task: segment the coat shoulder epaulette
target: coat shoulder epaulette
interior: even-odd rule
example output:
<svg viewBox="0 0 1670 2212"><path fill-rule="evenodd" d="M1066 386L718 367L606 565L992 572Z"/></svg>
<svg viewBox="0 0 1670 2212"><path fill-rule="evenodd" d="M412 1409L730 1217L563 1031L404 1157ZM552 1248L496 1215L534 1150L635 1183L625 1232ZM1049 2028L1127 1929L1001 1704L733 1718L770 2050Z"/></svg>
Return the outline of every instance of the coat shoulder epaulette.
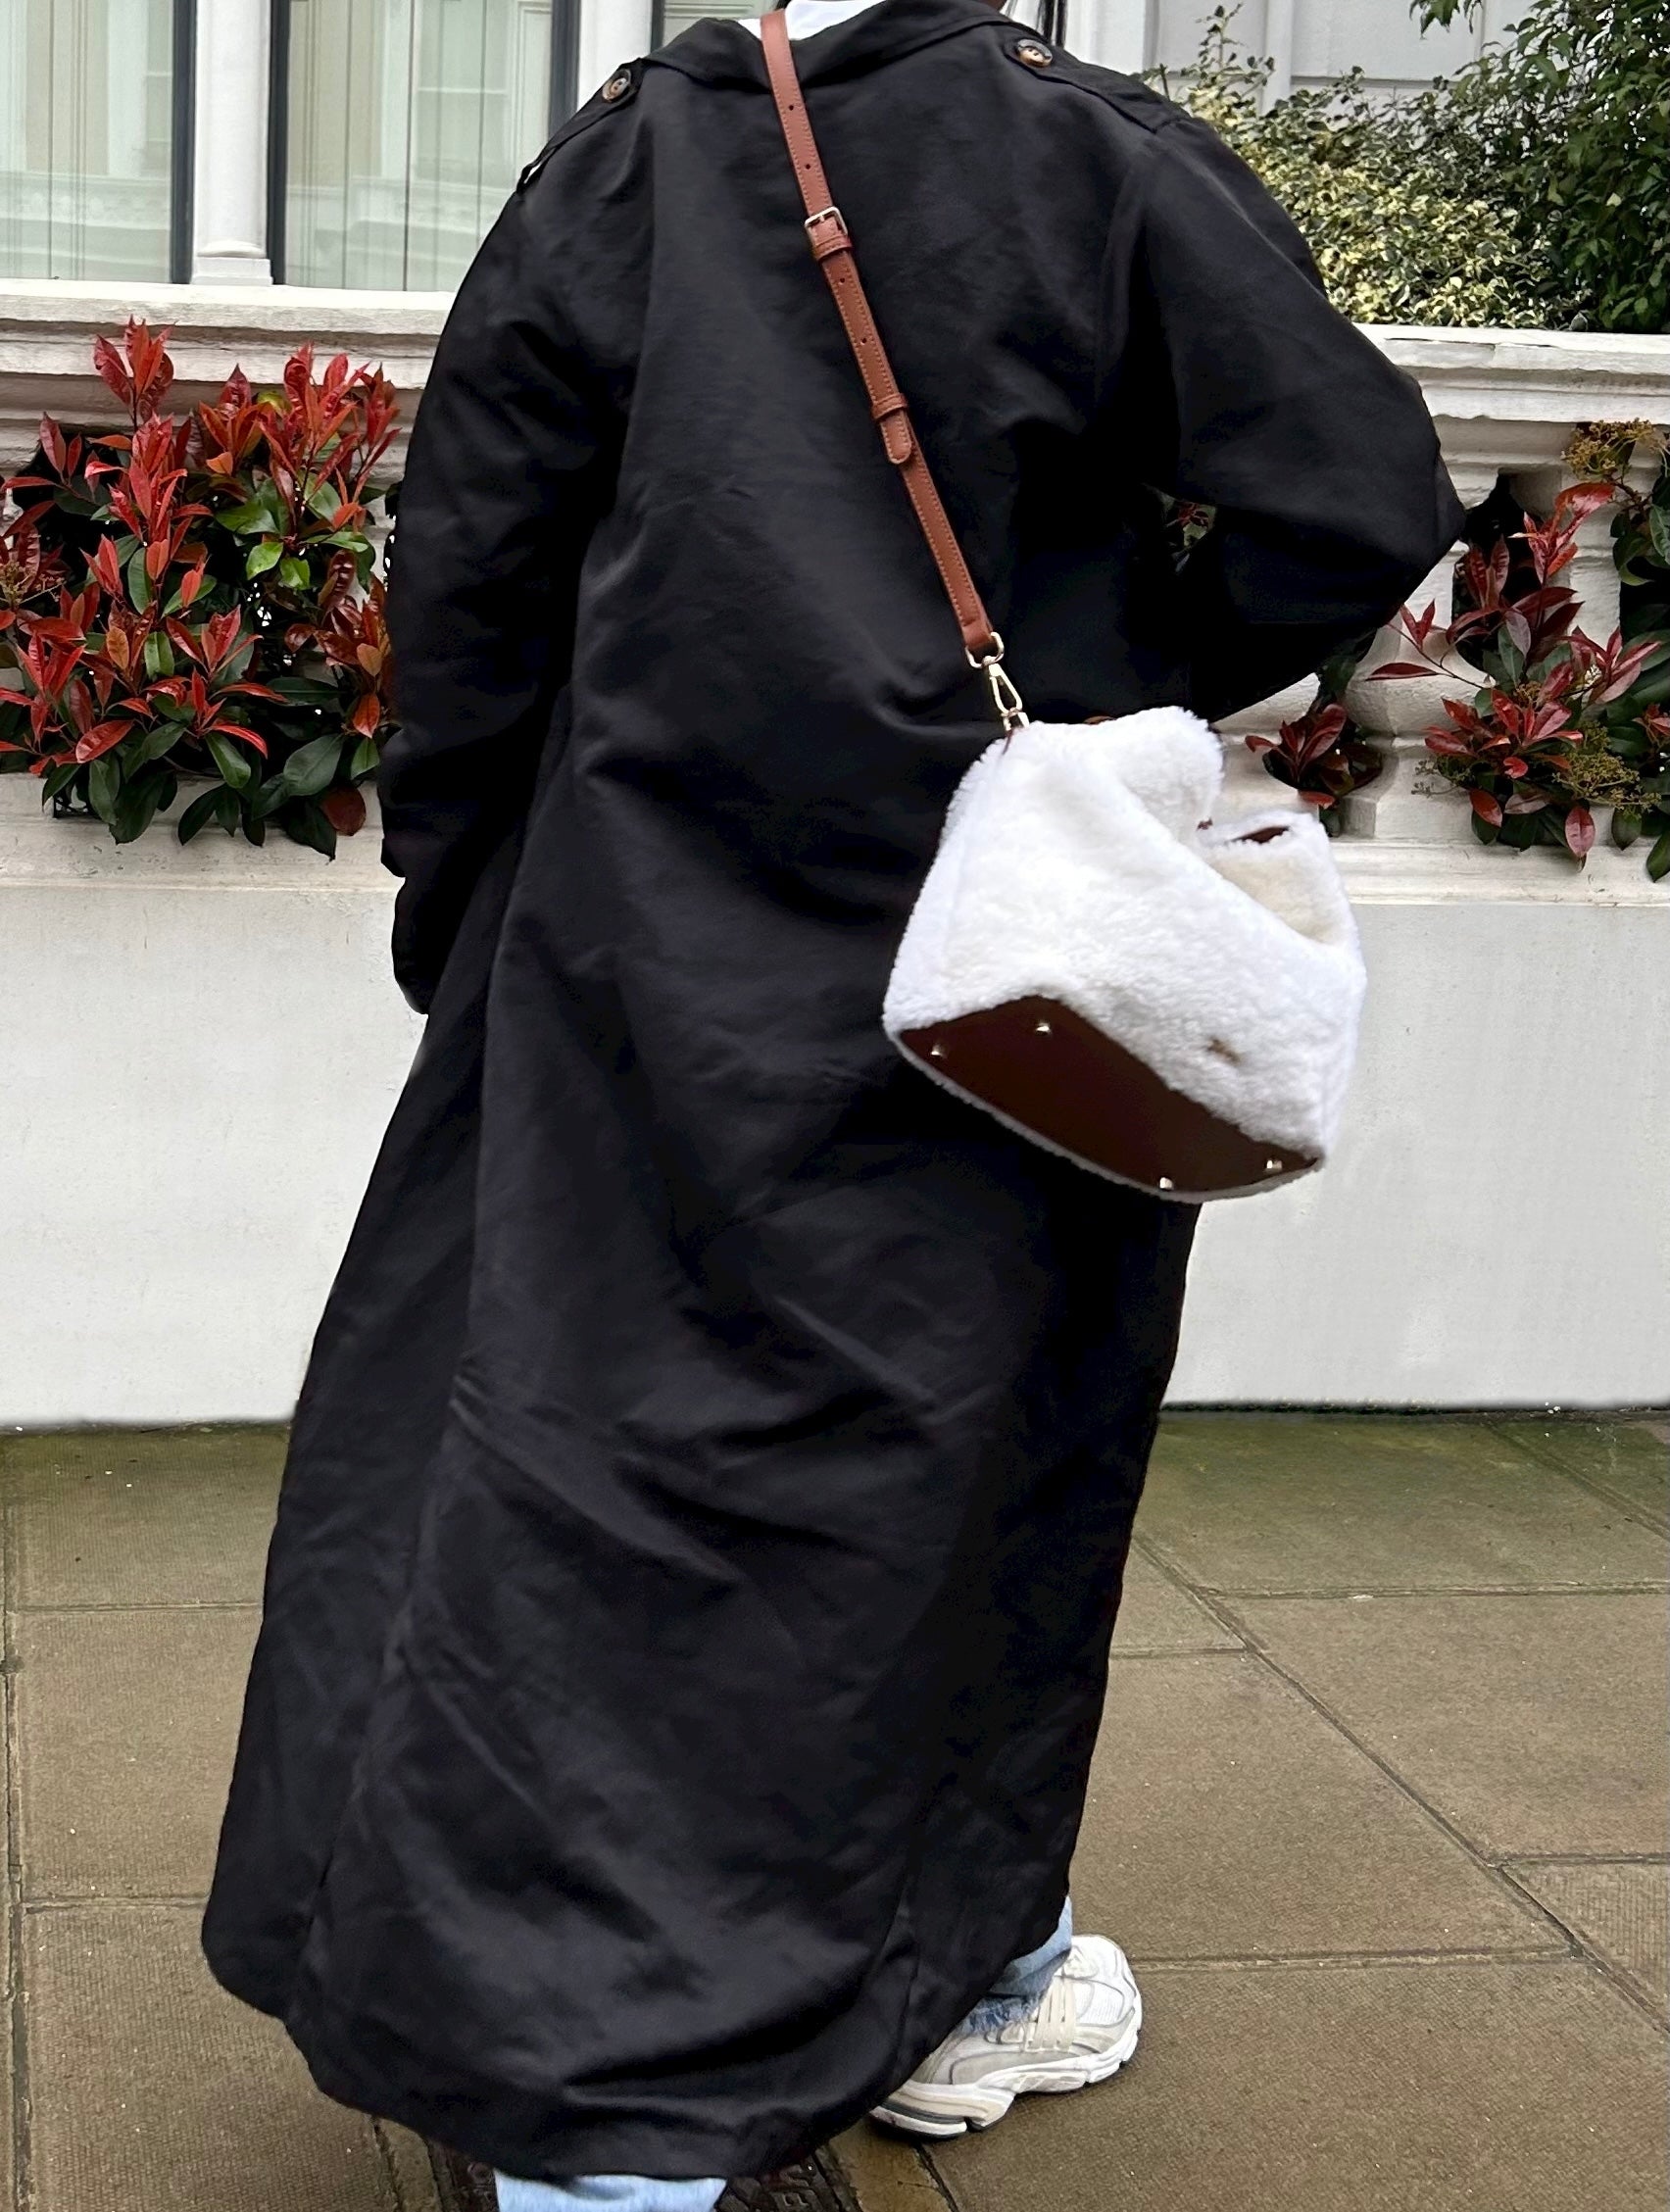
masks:
<svg viewBox="0 0 1670 2212"><path fill-rule="evenodd" d="M610 76L596 93L564 123L518 175L516 190L519 193L532 183L560 148L602 120L628 107L636 96L642 79L643 63L641 59L622 64Z"/></svg>
<svg viewBox="0 0 1670 2212"><path fill-rule="evenodd" d="M1095 96L1147 133L1160 130L1178 120L1182 110L1140 79L1084 61L1029 32L1020 32L1004 40L1007 57L1040 81L1053 81Z"/></svg>

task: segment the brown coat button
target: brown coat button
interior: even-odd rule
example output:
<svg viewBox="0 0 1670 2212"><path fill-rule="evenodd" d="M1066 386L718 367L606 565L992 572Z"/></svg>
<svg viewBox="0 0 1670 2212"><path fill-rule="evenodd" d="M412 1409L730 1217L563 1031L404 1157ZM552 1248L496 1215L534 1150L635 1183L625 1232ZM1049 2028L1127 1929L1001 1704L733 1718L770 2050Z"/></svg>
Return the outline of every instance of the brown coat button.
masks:
<svg viewBox="0 0 1670 2212"><path fill-rule="evenodd" d="M1038 70L1046 69L1052 66L1054 59L1053 51L1041 42L1029 40L1016 44L1011 50L1015 58L1026 66Z"/></svg>
<svg viewBox="0 0 1670 2212"><path fill-rule="evenodd" d="M632 88L633 80L629 72L621 72L608 81L602 88L602 96L605 101L612 102L616 101L625 96Z"/></svg>

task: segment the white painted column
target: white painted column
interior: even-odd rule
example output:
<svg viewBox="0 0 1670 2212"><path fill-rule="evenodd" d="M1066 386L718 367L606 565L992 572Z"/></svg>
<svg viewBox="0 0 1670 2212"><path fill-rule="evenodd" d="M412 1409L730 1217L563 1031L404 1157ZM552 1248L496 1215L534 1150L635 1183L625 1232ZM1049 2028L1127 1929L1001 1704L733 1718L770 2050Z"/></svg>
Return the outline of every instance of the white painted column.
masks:
<svg viewBox="0 0 1670 2212"><path fill-rule="evenodd" d="M653 0L580 0L577 85L578 100L582 105L621 63L639 57L650 49L653 25Z"/></svg>
<svg viewBox="0 0 1670 2212"><path fill-rule="evenodd" d="M1267 0L1264 46L1271 65L1270 74L1264 90L1263 103L1266 109L1288 96L1292 92L1295 38L1296 0Z"/></svg>
<svg viewBox="0 0 1670 2212"><path fill-rule="evenodd" d="M1070 51L1082 59L1130 74L1138 74L1152 63L1153 0L1068 0L1066 43Z"/></svg>
<svg viewBox="0 0 1670 2212"><path fill-rule="evenodd" d="M267 184L269 111L270 0L199 0L197 40L193 277L195 281L270 284L271 270L267 249Z"/></svg>

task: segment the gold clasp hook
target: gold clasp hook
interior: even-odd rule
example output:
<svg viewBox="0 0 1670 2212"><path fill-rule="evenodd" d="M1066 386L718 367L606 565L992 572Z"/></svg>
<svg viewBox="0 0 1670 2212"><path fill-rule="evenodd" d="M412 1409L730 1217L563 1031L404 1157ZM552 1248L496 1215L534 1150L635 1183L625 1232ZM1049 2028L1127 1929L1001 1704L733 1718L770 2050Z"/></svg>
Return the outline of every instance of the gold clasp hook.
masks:
<svg viewBox="0 0 1670 2212"><path fill-rule="evenodd" d="M981 656L965 649L969 665L985 673L995 708L1007 738L1028 724L1029 718L1022 698L1004 665L1005 646L1000 634L993 630L989 650Z"/></svg>

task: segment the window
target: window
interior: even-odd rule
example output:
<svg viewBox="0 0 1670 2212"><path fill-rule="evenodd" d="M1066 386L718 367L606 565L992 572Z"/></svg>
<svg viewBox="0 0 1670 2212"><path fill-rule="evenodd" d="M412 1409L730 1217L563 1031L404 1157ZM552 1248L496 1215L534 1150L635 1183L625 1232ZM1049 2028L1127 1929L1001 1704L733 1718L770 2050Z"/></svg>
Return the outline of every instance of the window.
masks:
<svg viewBox="0 0 1670 2212"><path fill-rule="evenodd" d="M697 22L707 19L759 17L764 11L770 0L661 0L656 12L655 44L663 44L679 35Z"/></svg>
<svg viewBox="0 0 1670 2212"><path fill-rule="evenodd" d="M0 275L76 278L167 279L188 273L191 9L175 0L0 0Z"/></svg>
<svg viewBox="0 0 1670 2212"><path fill-rule="evenodd" d="M554 85L551 0L275 0L276 141L282 157L274 177L271 246L283 280L296 284L403 289L448 289L457 284L523 167L550 134Z"/></svg>
<svg viewBox="0 0 1670 2212"><path fill-rule="evenodd" d="M736 19L761 16L773 0L657 0L654 17L654 44L664 44L700 21L712 18ZM1063 39L1064 0L1011 0L1006 11L1017 22L1029 24L1057 40ZM1089 5L1089 0L1080 0L1081 7Z"/></svg>

